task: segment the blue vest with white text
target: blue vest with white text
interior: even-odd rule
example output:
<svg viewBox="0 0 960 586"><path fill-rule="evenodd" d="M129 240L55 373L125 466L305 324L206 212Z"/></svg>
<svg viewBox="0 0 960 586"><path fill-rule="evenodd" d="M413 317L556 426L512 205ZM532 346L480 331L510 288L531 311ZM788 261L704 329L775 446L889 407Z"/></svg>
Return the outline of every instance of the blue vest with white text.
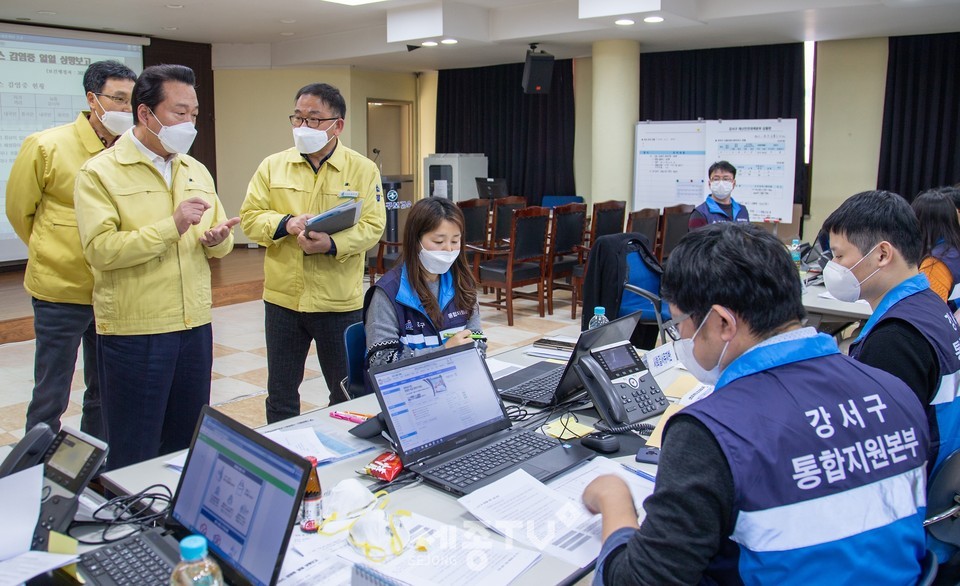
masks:
<svg viewBox="0 0 960 586"><path fill-rule="evenodd" d="M711 196L708 196L704 202L695 208L695 211L700 212L709 224L720 222L729 222L733 221L744 222L749 222L749 215L747 209L739 204L731 198L732 210L733 217L727 214Z"/></svg>
<svg viewBox="0 0 960 586"><path fill-rule="evenodd" d="M713 433L730 466L734 488L734 529L705 573L702 583L791 585L796 584L916 584L925 552L923 527L928 433L923 411L910 389L900 379L841 355L832 337L821 335L758 346L746 352L724 370L713 395L684 408L683 413L697 418Z"/></svg>
<svg viewBox="0 0 960 586"><path fill-rule="evenodd" d="M443 333L457 333L465 327L469 318L469 312L457 308L455 304L455 290L451 271L439 276L438 304L442 309L443 322L435 325L428 316L417 293L408 282L405 266L392 268L374 286L382 289L393 302L397 317L400 335L399 340L401 344L414 350L437 347L444 344Z"/></svg>

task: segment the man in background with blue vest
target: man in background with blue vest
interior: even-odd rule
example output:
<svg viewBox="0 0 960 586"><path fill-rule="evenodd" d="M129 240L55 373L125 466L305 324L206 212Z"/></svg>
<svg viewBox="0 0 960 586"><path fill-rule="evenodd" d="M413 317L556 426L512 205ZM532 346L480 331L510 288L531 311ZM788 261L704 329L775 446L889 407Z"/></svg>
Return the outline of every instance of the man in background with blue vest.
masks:
<svg viewBox="0 0 960 586"><path fill-rule="evenodd" d="M708 176L710 193L704 202L695 208L688 219L688 228L691 230L719 222L750 222L749 214L746 208L732 199L732 192L736 185L736 168L727 161L717 161L709 167Z"/></svg>
<svg viewBox="0 0 960 586"><path fill-rule="evenodd" d="M646 517L640 527L629 490L620 478L604 475L586 487L582 500L591 511L601 513L604 543L597 563L596 582L607 584L820 584L916 584L925 554L923 526L928 435L923 410L906 385L895 377L842 355L832 337L802 326L801 286L788 252L775 237L749 224L720 223L687 234L671 255L660 286L681 337L673 345L679 359L700 381L715 385L715 392L672 417L665 428L655 490L644 503Z"/></svg>
<svg viewBox="0 0 960 586"><path fill-rule="evenodd" d="M903 380L913 391L926 409L931 441L928 470L934 475L948 455L960 448L960 401L957 397L960 384L960 334L956 320L944 301L930 289L926 276L918 272L921 250L919 223L909 204L898 194L882 191L868 191L850 197L826 219L822 229L830 234L830 246L834 256L824 269L824 284L833 296L845 301L867 300L875 311L851 347L850 355L861 362L885 370ZM956 548L932 540L929 546L936 554L943 565L956 553Z"/></svg>

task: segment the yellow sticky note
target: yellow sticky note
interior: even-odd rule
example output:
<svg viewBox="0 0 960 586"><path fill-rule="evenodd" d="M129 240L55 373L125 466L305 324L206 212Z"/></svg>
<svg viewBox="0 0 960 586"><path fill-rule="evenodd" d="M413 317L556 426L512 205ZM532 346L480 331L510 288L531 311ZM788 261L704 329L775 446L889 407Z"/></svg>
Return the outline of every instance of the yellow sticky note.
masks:
<svg viewBox="0 0 960 586"><path fill-rule="evenodd" d="M49 553L76 555L78 546L77 540L63 534L51 530L49 537L49 542L48 549ZM65 573L80 584L85 583L82 577L78 574L76 565L75 563L59 568L59 570Z"/></svg>
<svg viewBox="0 0 960 586"><path fill-rule="evenodd" d="M679 374L675 380L663 390L664 394L668 397L680 399L696 386L700 383L693 375L686 372Z"/></svg>
<svg viewBox="0 0 960 586"><path fill-rule="evenodd" d="M654 430L651 434L646 443L647 446L661 447L662 435L666 423L671 417L683 408L678 404L670 404L660 417L659 421Z"/></svg>
<svg viewBox="0 0 960 586"><path fill-rule="evenodd" d="M551 437L563 440L568 440L582 437L594 431L594 428L577 422L572 416L567 415L550 422L544 429L545 434Z"/></svg>

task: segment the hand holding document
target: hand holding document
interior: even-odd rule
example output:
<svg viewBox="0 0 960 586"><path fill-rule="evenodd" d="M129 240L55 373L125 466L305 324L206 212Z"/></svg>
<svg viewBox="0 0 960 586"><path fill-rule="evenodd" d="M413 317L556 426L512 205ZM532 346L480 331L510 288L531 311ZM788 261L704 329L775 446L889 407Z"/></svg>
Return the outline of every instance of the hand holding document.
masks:
<svg viewBox="0 0 960 586"><path fill-rule="evenodd" d="M331 209L321 213L307 221L305 228L306 232L321 232L329 234L334 234L351 227L358 222L362 208L363 200L357 199L337 206Z"/></svg>
<svg viewBox="0 0 960 586"><path fill-rule="evenodd" d="M627 482L636 505L653 492L653 483L604 458L596 458L590 462L574 469L551 482L551 486L546 486L521 469L458 500L466 509L487 526L511 540L516 540L557 558L567 560L582 567L592 562L599 554L602 543L602 521L600 515L592 515L579 500L583 490L589 482L603 474L615 474Z"/></svg>

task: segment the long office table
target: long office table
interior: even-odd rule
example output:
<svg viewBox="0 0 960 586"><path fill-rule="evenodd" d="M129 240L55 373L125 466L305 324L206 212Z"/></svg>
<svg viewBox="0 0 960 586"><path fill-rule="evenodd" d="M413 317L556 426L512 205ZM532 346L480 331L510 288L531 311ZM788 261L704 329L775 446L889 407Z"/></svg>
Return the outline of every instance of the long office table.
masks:
<svg viewBox="0 0 960 586"><path fill-rule="evenodd" d="M478 526L476 520L451 494L421 483L391 492L390 509L399 508L423 514L435 520L461 528ZM164 484L174 490L179 481L180 473L164 464L174 455L169 454L103 474L100 480L106 488L118 494L134 494L156 483ZM369 395L343 403L305 413L297 417L260 428L259 431L310 426L320 430L347 430L353 423L329 417L329 412L336 410L347 410L365 413L376 413L381 410L375 396ZM583 568L562 559L549 556L542 552L539 560L516 580L514 584L571 584L589 573L590 567ZM357 478L357 470L390 446L383 438L375 440L376 449L348 459L317 467L321 484L325 491L345 478ZM523 347L492 357L521 367L544 359L525 354ZM488 538L503 542L502 537L488 529ZM636 465L655 474L655 467ZM623 450L633 455L636 448ZM592 420L588 415L584 421L589 424Z"/></svg>
<svg viewBox="0 0 960 586"><path fill-rule="evenodd" d="M802 302L808 314L807 324L816 328L821 331L835 329L845 324L857 321L867 321L874 311L869 305L863 302L846 302L820 296L827 291L823 285L807 285L803 291Z"/></svg>

